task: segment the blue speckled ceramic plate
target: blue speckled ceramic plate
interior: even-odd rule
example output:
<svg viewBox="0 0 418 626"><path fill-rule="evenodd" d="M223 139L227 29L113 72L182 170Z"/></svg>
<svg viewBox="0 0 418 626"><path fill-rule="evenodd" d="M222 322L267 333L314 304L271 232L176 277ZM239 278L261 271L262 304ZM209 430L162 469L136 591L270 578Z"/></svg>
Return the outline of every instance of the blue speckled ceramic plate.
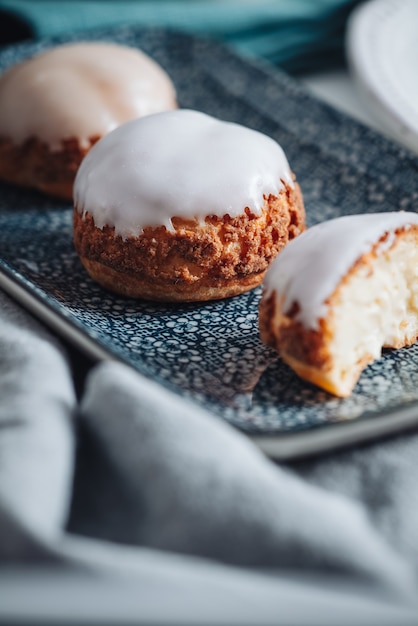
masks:
<svg viewBox="0 0 418 626"><path fill-rule="evenodd" d="M119 358L162 385L205 406L254 438L269 454L283 458L326 449L404 428L418 422L418 345L402 350L389 352L365 370L350 399L339 400L298 379L258 337L257 314L260 289L232 299L205 304L165 305L119 298L104 291L88 278L72 246L72 206L29 191L4 185L0 187L0 285L93 356ZM217 43L169 32L126 29L91 33L90 39L110 40L142 48L166 68L177 88L180 105L253 127L280 141L303 189L309 225L341 214L402 209L418 210L418 160L405 151L309 96L296 81L258 62L242 58ZM67 39L63 38L14 46L0 52L0 69Z"/></svg>

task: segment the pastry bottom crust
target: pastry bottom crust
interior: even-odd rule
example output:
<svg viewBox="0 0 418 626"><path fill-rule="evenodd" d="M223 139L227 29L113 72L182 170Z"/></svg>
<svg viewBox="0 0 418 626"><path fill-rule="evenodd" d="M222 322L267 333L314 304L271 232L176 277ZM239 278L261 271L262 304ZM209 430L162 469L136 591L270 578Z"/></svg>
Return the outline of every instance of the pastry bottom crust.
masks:
<svg viewBox="0 0 418 626"><path fill-rule="evenodd" d="M237 295L258 286L262 281L268 265L284 246L305 229L305 214L300 187L295 183L294 188L286 187L276 196L266 198L261 215L255 216L247 208L243 214L235 218L210 216L202 223L176 217L172 219L173 231L169 231L164 227L147 228L138 236L125 239L115 234L114 227L97 228L90 213L81 216L76 207L74 211L74 240L76 249L87 271L93 279L106 288L119 294L131 297L153 300L179 302L219 299Z"/></svg>
<svg viewBox="0 0 418 626"><path fill-rule="evenodd" d="M80 257L83 264L90 276L97 282L109 290L128 297L160 301L182 302L205 301L230 297L234 296L258 286L264 274L254 274L235 279L203 279L198 282L183 283L180 290L175 283L171 284L168 282L160 283L133 275L128 275L95 261Z"/></svg>
<svg viewBox="0 0 418 626"><path fill-rule="evenodd" d="M21 145L15 145L8 139L0 137L0 180L25 187L35 188L49 195L66 199L72 200L73 183L80 163L90 148L100 137L94 137L90 139L90 146L82 148L76 138L62 140L60 149L53 150L46 144L32 136Z"/></svg>

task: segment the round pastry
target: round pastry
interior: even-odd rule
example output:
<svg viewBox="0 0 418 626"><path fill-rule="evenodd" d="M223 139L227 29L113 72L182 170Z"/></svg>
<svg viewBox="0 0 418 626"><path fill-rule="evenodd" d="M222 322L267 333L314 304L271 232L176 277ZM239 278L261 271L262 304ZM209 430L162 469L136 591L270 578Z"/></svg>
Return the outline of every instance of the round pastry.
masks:
<svg viewBox="0 0 418 626"><path fill-rule="evenodd" d="M259 323L262 340L277 350L282 358L299 376L340 397L349 396L363 369L381 354L382 347L399 348L413 344L418 336L418 214L406 212L383 213L347 216L328 221L309 229L289 245L272 264L266 275L260 307Z"/></svg>
<svg viewBox="0 0 418 626"><path fill-rule="evenodd" d="M74 238L76 250L91 277L108 289L127 296L166 301L201 301L232 296L260 285L268 265L286 243L304 229L304 209L301 193L279 144L267 136L234 123L223 122L197 111L179 110L153 115L127 123L106 136L92 148L79 169L74 186Z"/></svg>
<svg viewBox="0 0 418 626"><path fill-rule="evenodd" d="M122 123L135 118L160 111L177 108L175 90L169 77L159 65L139 50L110 43L93 42L62 45L9 68L0 78L0 180L36 188L53 195L71 199L74 178L81 160L96 141Z"/></svg>

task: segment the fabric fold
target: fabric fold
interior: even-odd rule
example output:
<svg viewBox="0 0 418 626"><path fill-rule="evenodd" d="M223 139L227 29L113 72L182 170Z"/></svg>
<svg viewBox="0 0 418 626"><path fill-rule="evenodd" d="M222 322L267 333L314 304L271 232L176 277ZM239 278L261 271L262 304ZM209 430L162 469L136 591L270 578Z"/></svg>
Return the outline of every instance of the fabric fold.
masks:
<svg viewBox="0 0 418 626"><path fill-rule="evenodd" d="M418 464L418 433L410 432L382 441L328 455L314 460L294 462L291 466L301 478L331 493L338 493L355 501L367 511L371 522L379 533L400 554L415 566L415 573L418 578L418 498L416 486L416 479Z"/></svg>
<svg viewBox="0 0 418 626"><path fill-rule="evenodd" d="M0 293L0 503L5 510L36 534L51 537L61 533L67 517L71 493L74 453L74 436L72 420L76 402L71 376L65 357L39 325L33 322L33 331L28 317L23 315L13 303ZM0 534L0 553L10 553L11 540L3 530Z"/></svg>
<svg viewBox="0 0 418 626"><path fill-rule="evenodd" d="M91 374L81 408L81 413L96 444L95 454L107 469L94 477L95 491L102 494L89 514L102 519L105 509L119 514L111 515L101 537L112 541L207 557L242 566L277 568L292 567L342 573L382 583L395 590L411 590L415 583L412 569L382 539L369 522L366 512L352 500L310 485L267 460L246 437L211 415L139 375L126 366L110 362L99 365ZM85 532L81 512L73 521L76 531ZM95 494L91 488L84 498L94 502ZM100 475L106 475L107 492L100 483Z"/></svg>

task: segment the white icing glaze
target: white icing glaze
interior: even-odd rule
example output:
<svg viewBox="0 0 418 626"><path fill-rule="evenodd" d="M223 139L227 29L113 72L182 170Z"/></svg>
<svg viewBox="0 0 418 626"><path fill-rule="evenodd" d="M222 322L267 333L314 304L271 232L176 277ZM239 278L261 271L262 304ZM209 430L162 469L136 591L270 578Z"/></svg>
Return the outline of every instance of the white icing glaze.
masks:
<svg viewBox="0 0 418 626"><path fill-rule="evenodd" d="M115 226L115 232L123 237L138 235L145 226L163 226L172 231L171 217L202 220L209 215L223 216L228 214L232 217L243 214L246 206L259 216L264 203L264 195L277 195L284 184L293 185L291 172L282 149L274 140L258 132L233 123L223 122L200 112L188 110L179 110L153 115L130 122L118 128L98 142L90 151L79 168L74 187L74 200L79 212L88 211L93 217L96 226L102 229L104 225Z"/></svg>
<svg viewBox="0 0 418 626"><path fill-rule="evenodd" d="M296 317L306 328L317 329L319 320L327 315L326 301L333 293L342 279L358 259L367 252L388 232L388 237L382 244L379 250L381 252L391 246L394 240L394 233L397 229L406 228L418 223L418 213L394 212L345 216L324 222L309 229L290 242L273 262L266 273L264 284L267 293L275 292L277 299L283 302L282 309L284 313L288 313L294 303L298 303L300 308Z"/></svg>
<svg viewBox="0 0 418 626"><path fill-rule="evenodd" d="M0 78L0 135L9 138L16 144L20 144L32 136L38 137L53 148L58 148L62 139L76 137L85 148L89 146L89 138L104 135L126 121L163 110L176 108L176 97L174 87L169 77L159 65L139 50L110 43L89 42L59 46L10 68Z"/></svg>

